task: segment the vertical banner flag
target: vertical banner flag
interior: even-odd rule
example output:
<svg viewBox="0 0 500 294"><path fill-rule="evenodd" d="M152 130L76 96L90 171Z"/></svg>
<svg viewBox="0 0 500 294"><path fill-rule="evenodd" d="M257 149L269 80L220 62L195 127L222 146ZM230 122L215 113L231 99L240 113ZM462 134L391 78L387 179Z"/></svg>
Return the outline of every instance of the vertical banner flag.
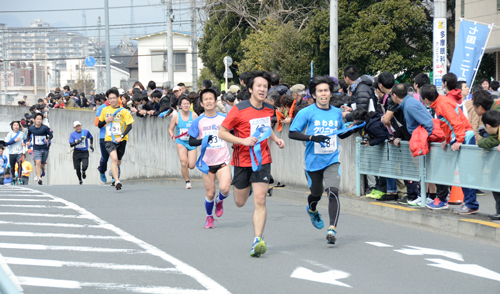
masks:
<svg viewBox="0 0 500 294"><path fill-rule="evenodd" d="M311 63L310 67L311 65L311 79L313 76L313 68L314 68L313 64L313 60L312 59Z"/></svg>
<svg viewBox="0 0 500 294"><path fill-rule="evenodd" d="M447 54L447 22L446 18L434 18L433 37L433 82L436 87L441 88L442 86L442 75L446 74L447 66L446 68Z"/></svg>
<svg viewBox="0 0 500 294"><path fill-rule="evenodd" d="M460 81L465 81L470 88L475 77L478 69L491 31L492 25L483 25L461 19L458 35L453 56L450 71L457 75L457 79Z"/></svg>

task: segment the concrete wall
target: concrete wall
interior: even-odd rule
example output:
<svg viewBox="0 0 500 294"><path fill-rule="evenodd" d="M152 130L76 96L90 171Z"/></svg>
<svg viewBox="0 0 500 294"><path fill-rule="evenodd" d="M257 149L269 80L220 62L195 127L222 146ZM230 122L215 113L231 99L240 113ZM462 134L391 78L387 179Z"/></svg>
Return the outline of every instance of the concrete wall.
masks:
<svg viewBox="0 0 500 294"><path fill-rule="evenodd" d="M9 131L11 130L9 124L14 120L19 120L23 118L25 113L29 113L29 107L15 106L9 106L1 105L0 108L0 140L3 140Z"/></svg>
<svg viewBox="0 0 500 294"><path fill-rule="evenodd" d="M158 177L181 177L180 170L180 163L177 156L175 141L171 140L168 135L168 127L171 119L149 118L137 118L132 129L123 162L121 179L128 179ZM51 113L51 128L54 132L48 163L48 176L49 184L78 184L77 178L73 169L69 143L69 135L73 130L72 125L73 121L78 120L83 124L83 128L90 130L93 136L98 137L98 129L94 125L95 112L78 110L65 110L53 109ZM286 141L286 148L281 151L273 141L270 145L273 159L272 172L275 181L307 191L307 182L304 172L304 152L305 148L302 142L288 139L288 126L284 126L283 131L276 134ZM342 173L340 190L344 194L355 194L355 154L354 137L344 140L340 140L341 148L341 165ZM88 176L84 184L100 184L99 175L96 170L100 157L97 139L94 143L97 152L91 153ZM201 178L201 173L196 169L190 172L191 178Z"/></svg>

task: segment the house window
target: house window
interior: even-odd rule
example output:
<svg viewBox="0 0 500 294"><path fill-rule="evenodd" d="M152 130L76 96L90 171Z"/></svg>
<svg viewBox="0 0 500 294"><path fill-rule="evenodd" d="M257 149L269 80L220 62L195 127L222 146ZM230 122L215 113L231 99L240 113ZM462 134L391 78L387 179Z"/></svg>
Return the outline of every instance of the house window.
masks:
<svg viewBox="0 0 500 294"><path fill-rule="evenodd" d="M465 0L461 0L461 16L462 18L465 17ZM498 0L497 3L499 2Z"/></svg>
<svg viewBox="0 0 500 294"><path fill-rule="evenodd" d="M168 72L168 66L167 61L168 53L164 51L151 51L151 68L153 72ZM174 52L174 72L186 72L187 67L186 64L186 52Z"/></svg>
<svg viewBox="0 0 500 294"><path fill-rule="evenodd" d="M26 77L22 76L20 78L20 85L23 86L25 85L25 78Z"/></svg>

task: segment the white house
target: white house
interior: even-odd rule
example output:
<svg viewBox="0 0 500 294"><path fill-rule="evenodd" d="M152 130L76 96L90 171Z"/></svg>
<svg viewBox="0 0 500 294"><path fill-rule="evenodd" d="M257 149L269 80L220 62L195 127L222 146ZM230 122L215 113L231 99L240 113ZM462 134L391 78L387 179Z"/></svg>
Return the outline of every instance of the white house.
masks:
<svg viewBox="0 0 500 294"><path fill-rule="evenodd" d="M167 31L142 36L131 39L138 41L138 79L145 87L150 80L155 81L157 85L161 85L168 80L167 57ZM191 35L174 32L173 37L174 61L174 84L183 83L188 87L192 87L193 76L192 69L192 58L193 56L191 48ZM198 76L200 70L203 66L201 59L196 57L198 66Z"/></svg>

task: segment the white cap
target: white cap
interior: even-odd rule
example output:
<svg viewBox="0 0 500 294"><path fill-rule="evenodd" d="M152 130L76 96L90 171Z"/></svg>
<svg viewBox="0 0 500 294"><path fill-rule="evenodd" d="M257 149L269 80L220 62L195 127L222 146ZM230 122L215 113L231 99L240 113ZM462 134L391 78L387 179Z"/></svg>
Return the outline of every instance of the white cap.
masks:
<svg viewBox="0 0 500 294"><path fill-rule="evenodd" d="M118 88L119 95L124 95L125 93L124 89L120 88L119 90Z"/></svg>
<svg viewBox="0 0 500 294"><path fill-rule="evenodd" d="M174 86L176 87L173 87L173 92L178 91L176 90L180 90L182 89L178 86Z"/></svg>
<svg viewBox="0 0 500 294"><path fill-rule="evenodd" d="M76 121L73 123L73 127L75 127L79 125L80 125L82 124L78 121Z"/></svg>

